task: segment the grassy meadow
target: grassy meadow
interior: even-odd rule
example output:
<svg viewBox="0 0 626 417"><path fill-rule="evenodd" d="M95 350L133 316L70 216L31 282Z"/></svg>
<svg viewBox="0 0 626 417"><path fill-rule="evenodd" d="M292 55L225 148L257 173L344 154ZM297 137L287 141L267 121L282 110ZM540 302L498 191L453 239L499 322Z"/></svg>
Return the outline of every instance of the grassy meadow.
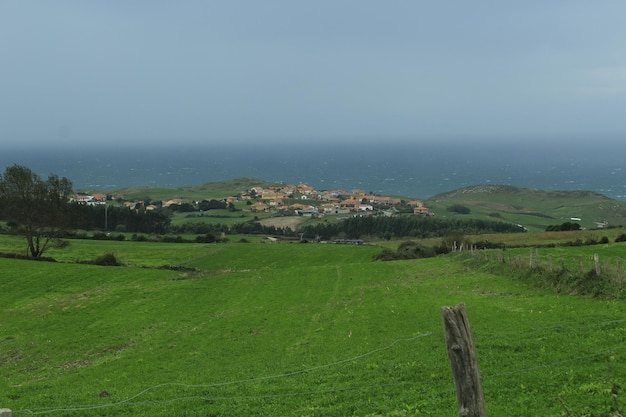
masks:
<svg viewBox="0 0 626 417"><path fill-rule="evenodd" d="M440 307L465 301L477 351L489 416L613 416L626 407L626 372L626 305L622 297L605 300L540 289L468 254L452 254L423 260L371 262L380 247L325 244L263 243L190 244L72 240L68 248L49 251L56 263L0 258L0 407L12 408L14 415L111 416L456 416L455 392L445 347ZM595 252L612 257L626 252L624 242L590 247L562 248L555 256L591 256ZM113 253L128 266L106 267L76 263L107 253ZM0 236L0 252L16 251L24 242L12 237Z"/></svg>

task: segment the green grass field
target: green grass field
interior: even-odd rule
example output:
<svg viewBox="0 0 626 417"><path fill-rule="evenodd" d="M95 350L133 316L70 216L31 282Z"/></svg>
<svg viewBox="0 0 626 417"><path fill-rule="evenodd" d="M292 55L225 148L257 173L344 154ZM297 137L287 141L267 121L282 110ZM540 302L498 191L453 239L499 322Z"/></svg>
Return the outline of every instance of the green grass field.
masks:
<svg viewBox="0 0 626 417"><path fill-rule="evenodd" d="M461 253L413 261L370 262L380 247L324 244L276 243L178 244L73 240L68 248L49 252L59 263L0 259L0 406L12 409L15 415L110 416L455 416L455 392L444 343L440 307L465 301L478 355L489 416L614 416L626 407L626 394L616 387L626 387L626 306L621 298L608 301L557 293L496 272L495 268L476 266L475 259ZM598 250L601 256L614 257L626 252L626 245L612 243L604 246L561 248L558 256L589 256ZM130 266L106 267L73 263L94 258L110 252ZM0 235L0 252L7 252L23 244L17 239ZM185 266L179 270L157 269L163 265Z"/></svg>
<svg viewBox="0 0 626 417"><path fill-rule="evenodd" d="M175 213L172 218L171 225L178 226L188 223L204 223L210 225L220 224L229 226L235 224L253 220L256 218L266 218L271 215L268 213L253 213L244 205L238 204L240 210L238 211L231 212L226 209L216 209L203 213L194 212L192 213Z"/></svg>

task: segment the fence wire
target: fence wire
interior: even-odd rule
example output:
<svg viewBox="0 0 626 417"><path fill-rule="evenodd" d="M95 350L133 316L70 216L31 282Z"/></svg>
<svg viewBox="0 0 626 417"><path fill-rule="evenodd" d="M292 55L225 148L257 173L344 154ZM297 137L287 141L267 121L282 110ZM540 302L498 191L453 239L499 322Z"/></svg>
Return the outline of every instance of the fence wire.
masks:
<svg viewBox="0 0 626 417"><path fill-rule="evenodd" d="M191 394L156 400L140 400L149 393L163 388L202 389L239 385L291 377L323 369L330 369L387 351L400 344L413 342L428 337L444 338L443 333L428 332L408 337L395 339L387 345L350 358L303 369L279 374L253 377L244 379L200 384L189 384L177 382L166 382L151 386L121 401L101 404L71 405L52 407L29 408L12 411L16 414L40 415L67 412L85 412L91 410L129 406L161 405L187 401L244 401L329 394L353 391L363 391L401 386L420 387L427 387L431 382L425 374L417 375L414 381L397 381L381 384L348 385L331 388L323 388L311 390L298 390L287 392L271 392L266 394L215 396ZM626 318L593 323L557 323L553 325L536 328L526 332L510 331L475 335L474 339L479 342L513 336L518 340L533 337L539 334L557 331L574 333L591 328L610 328L626 323ZM604 349L562 359L557 361L482 375L482 379L486 381L510 375L531 373L548 368L560 367L566 364L585 361L607 356L626 349L626 343L608 346ZM450 391L439 397L454 397L454 390L452 386ZM477 351L480 365L481 352Z"/></svg>

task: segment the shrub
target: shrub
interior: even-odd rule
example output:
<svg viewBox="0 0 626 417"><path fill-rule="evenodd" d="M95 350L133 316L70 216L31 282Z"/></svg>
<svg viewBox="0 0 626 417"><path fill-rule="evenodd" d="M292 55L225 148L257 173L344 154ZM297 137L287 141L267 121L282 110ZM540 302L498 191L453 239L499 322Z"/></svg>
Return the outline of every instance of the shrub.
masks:
<svg viewBox="0 0 626 417"><path fill-rule="evenodd" d="M413 241L407 241L401 243L398 248L397 252L401 258L399 259L414 259L431 257L435 255L435 253L433 249L424 246L417 242Z"/></svg>
<svg viewBox="0 0 626 417"><path fill-rule="evenodd" d="M385 248L380 252L373 257L374 262L375 261L386 261L395 260L397 259L396 254L394 251L388 248Z"/></svg>
<svg viewBox="0 0 626 417"><path fill-rule="evenodd" d="M140 235L134 234L131 236L131 240L134 241L143 242L148 241L148 238L144 235Z"/></svg>
<svg viewBox="0 0 626 417"><path fill-rule="evenodd" d="M214 243L218 240L216 238L213 234L209 233L204 234L206 235L202 235L196 236L195 241L198 243Z"/></svg>
<svg viewBox="0 0 626 417"><path fill-rule="evenodd" d="M92 239L97 240L108 240L108 238L109 238L107 234L103 232L96 232L92 234Z"/></svg>
<svg viewBox="0 0 626 417"><path fill-rule="evenodd" d="M445 209L450 212L454 212L460 214L470 214L471 211L470 208L461 204L454 204L450 206Z"/></svg>
<svg viewBox="0 0 626 417"><path fill-rule="evenodd" d="M434 249L426 247L415 241L405 241L400 244L396 252L394 252L388 248L384 249L373 258L374 261L403 260L425 258L436 256L436 253Z"/></svg>
<svg viewBox="0 0 626 417"><path fill-rule="evenodd" d="M111 253L107 253L93 260L91 263L95 265L106 266L120 266L122 265L117 259L115 255Z"/></svg>
<svg viewBox="0 0 626 417"><path fill-rule="evenodd" d="M559 225L551 225L547 226L545 230L548 231L576 231L581 229L581 227L579 223L571 222L565 222Z"/></svg>

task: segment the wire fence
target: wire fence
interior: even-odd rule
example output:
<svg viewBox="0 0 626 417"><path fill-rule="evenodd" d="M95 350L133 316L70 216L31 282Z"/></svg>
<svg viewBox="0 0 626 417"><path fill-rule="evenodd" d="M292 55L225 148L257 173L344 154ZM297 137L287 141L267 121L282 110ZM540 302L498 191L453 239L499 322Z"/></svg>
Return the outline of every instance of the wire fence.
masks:
<svg viewBox="0 0 626 417"><path fill-rule="evenodd" d="M470 250L469 252L484 260L495 261L512 265L518 268L541 269L549 271L571 271L582 275L592 270L597 275L605 275L623 284L624 282L624 270L623 260L618 256L613 258L605 256L601 256L596 253L592 255L581 255L575 256L555 255L549 252L541 251L537 248L533 248L524 253L519 250L515 251L493 250Z"/></svg>
<svg viewBox="0 0 626 417"><path fill-rule="evenodd" d="M340 373L340 367L388 352L399 345L409 345L407 351L418 352L423 340L432 338L443 339L443 333L435 332L427 332L408 337L396 339L386 345L349 358L289 372L220 382L211 382L203 384L189 384L177 382L166 382L148 387L122 400L106 403L26 408L12 411L13 415L38 415L88 412L100 409L112 409L130 406L160 405L196 401L250 401L331 394L353 391L383 390L395 387L405 386L414 391L418 386L426 393L433 381L426 373L417 374L413 380L391 380L385 383L339 384L335 387L263 393L264 394L199 395L194 391L230 386L241 387L247 384L290 378L300 375L310 375L316 371L325 370ZM549 335L557 335L561 338L576 338L583 334L616 334L618 336L597 341L586 353L562 357L555 361L543 363L539 358L529 366L515 367L515 358L511 358L513 366L493 372L493 365L486 366L487 372L482 374L482 380L488 382L514 375L532 374L534 377L543 378L545 369L561 368L567 365L596 361L600 358L618 354L626 349L626 318L590 323L557 323L553 325L535 328L525 332L507 331L489 334L481 333L474 335L477 347L479 364L482 358L489 358L492 349L505 341L514 340L522 349L529 341L544 340ZM449 398L454 398L454 388L450 382L450 391L439 392L429 397L435 407L438 400L441 405L449 406ZM182 393L165 398L153 399L146 398L151 394L167 388L181 389ZM405 362L413 358L393 356L397 362Z"/></svg>

